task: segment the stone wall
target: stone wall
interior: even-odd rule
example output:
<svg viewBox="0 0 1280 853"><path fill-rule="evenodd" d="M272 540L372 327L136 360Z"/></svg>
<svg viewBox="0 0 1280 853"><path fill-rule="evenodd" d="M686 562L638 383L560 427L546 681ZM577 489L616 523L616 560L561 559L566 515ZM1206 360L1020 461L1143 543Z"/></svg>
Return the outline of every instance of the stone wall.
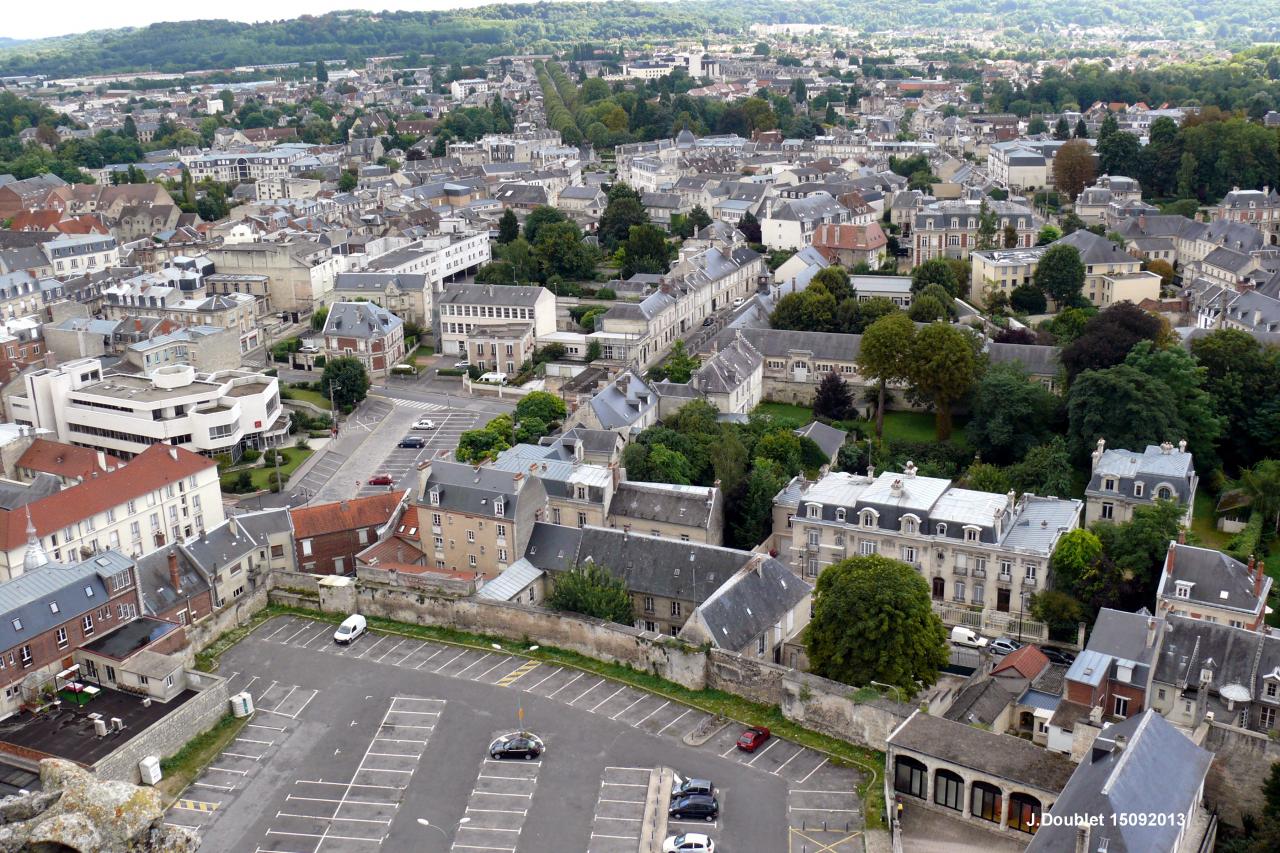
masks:
<svg viewBox="0 0 1280 853"><path fill-rule="evenodd" d="M1222 821L1240 827L1243 814L1260 815L1264 802L1261 784L1269 775L1273 763L1280 760L1280 743L1272 740L1264 734L1216 722L1208 725L1201 746L1216 754L1206 785L1206 800L1218 810Z"/></svg>
<svg viewBox="0 0 1280 853"><path fill-rule="evenodd" d="M221 610L204 617L185 627L190 643L182 653L188 668L193 667L195 655L224 633L245 624L268 603L268 584L262 583L253 592L235 599Z"/></svg>
<svg viewBox="0 0 1280 853"><path fill-rule="evenodd" d="M434 594L456 597L464 597L472 595L476 592L476 584L474 580L460 578L441 572L428 571L420 573L381 569L371 566L357 565L356 576L360 583L397 587Z"/></svg>
<svg viewBox="0 0 1280 853"><path fill-rule="evenodd" d="M134 736L118 749L97 762L92 768L98 778L136 783L140 782L138 763L144 756L153 755L162 759L172 756L195 737L207 731L224 715L229 712L229 691L225 679L205 674L187 679L191 689L201 688L196 696Z"/></svg>
<svg viewBox="0 0 1280 853"><path fill-rule="evenodd" d="M305 590L315 594L318 589L318 582L322 576L310 573L290 571L281 569L274 569L269 574L271 588L276 589L284 588L294 590Z"/></svg>

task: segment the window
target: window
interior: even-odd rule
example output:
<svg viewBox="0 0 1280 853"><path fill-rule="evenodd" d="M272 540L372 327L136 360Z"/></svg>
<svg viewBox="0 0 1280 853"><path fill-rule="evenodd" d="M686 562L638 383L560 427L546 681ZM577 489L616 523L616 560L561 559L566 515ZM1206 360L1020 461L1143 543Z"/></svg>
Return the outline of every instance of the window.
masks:
<svg viewBox="0 0 1280 853"><path fill-rule="evenodd" d="M498 548L498 561L504 563L508 562L508 553L507 549L503 548Z"/></svg>
<svg viewBox="0 0 1280 853"><path fill-rule="evenodd" d="M907 517L902 520L902 529L903 533L915 535L916 531L916 522L913 518Z"/></svg>
<svg viewBox="0 0 1280 853"><path fill-rule="evenodd" d="M136 607L133 603L122 603L117 606L117 611L118 615L122 620L135 618L137 614Z"/></svg>
<svg viewBox="0 0 1280 853"><path fill-rule="evenodd" d="M679 618L681 615L681 604L677 601L673 601L671 604L671 616L674 618Z"/></svg>
<svg viewBox="0 0 1280 853"><path fill-rule="evenodd" d="M587 517L586 513L578 512L577 515L577 524L578 528L582 528L586 526L587 522Z"/></svg>
<svg viewBox="0 0 1280 853"><path fill-rule="evenodd" d="M468 559L469 565L473 568L477 566L477 557L474 555L469 555Z"/></svg>
<svg viewBox="0 0 1280 853"><path fill-rule="evenodd" d="M1135 481L1133 489L1133 493L1135 497L1142 497L1144 492L1144 484L1139 481Z"/></svg>
<svg viewBox="0 0 1280 853"><path fill-rule="evenodd" d="M435 549L439 551L443 551L444 547L444 542L443 537L439 536L434 537L434 543Z"/></svg>
<svg viewBox="0 0 1280 853"><path fill-rule="evenodd" d="M1037 564L1033 563L1027 563L1025 566L1025 576L1026 580L1034 582L1036 580L1038 568Z"/></svg>
<svg viewBox="0 0 1280 853"><path fill-rule="evenodd" d="M345 572L345 557L334 557L333 564L335 573L341 573Z"/></svg>
<svg viewBox="0 0 1280 853"><path fill-rule="evenodd" d="M656 633L656 624L651 620L646 620L643 622L644 630L652 633Z"/></svg>
<svg viewBox="0 0 1280 853"><path fill-rule="evenodd" d="M88 636L92 634L94 630L93 616L90 614L86 614L82 619L82 631L85 636Z"/></svg>
<svg viewBox="0 0 1280 853"><path fill-rule="evenodd" d="M1101 504L1100 514L1100 518L1104 520L1112 520L1114 517L1114 505L1108 501Z"/></svg>
<svg viewBox="0 0 1280 853"><path fill-rule="evenodd" d="M1104 478L1103 489L1106 491L1115 491L1116 481L1112 478Z"/></svg>
<svg viewBox="0 0 1280 853"><path fill-rule="evenodd" d="M917 549L913 546L902 546L901 551L902 557L902 561L911 564L917 563Z"/></svg>
<svg viewBox="0 0 1280 853"><path fill-rule="evenodd" d="M1129 700L1127 697L1117 696L1114 703L1114 715L1121 717L1128 718Z"/></svg>
<svg viewBox="0 0 1280 853"><path fill-rule="evenodd" d="M646 596L643 600L643 608L645 613L654 613L654 600L652 596Z"/></svg>
<svg viewBox="0 0 1280 853"><path fill-rule="evenodd" d="M876 541L862 540L859 543L859 551L862 556L868 556L876 553L877 549Z"/></svg>
<svg viewBox="0 0 1280 853"><path fill-rule="evenodd" d="M947 532L947 526L945 522L938 522L935 526L936 535L941 536L945 536Z"/></svg>
<svg viewBox="0 0 1280 853"><path fill-rule="evenodd" d="M971 812L973 816L996 823L1000 823L1002 806L1000 789L986 782L976 781L972 783Z"/></svg>
<svg viewBox="0 0 1280 853"><path fill-rule="evenodd" d="M21 663L24 668L29 668L33 663L30 646L29 644L25 644L19 649Z"/></svg>
<svg viewBox="0 0 1280 853"><path fill-rule="evenodd" d="M1007 823L1008 827L1030 834L1034 834L1040 823L1041 804L1035 797L1021 793L1012 793L1009 799L1009 813Z"/></svg>
<svg viewBox="0 0 1280 853"><path fill-rule="evenodd" d="M1276 709L1271 707L1262 707L1259 713L1259 729L1265 731L1269 731L1275 728Z"/></svg>
<svg viewBox="0 0 1280 853"><path fill-rule="evenodd" d="M960 776L950 771L944 769L940 769L935 772L934 787L934 801L938 804L957 811L962 810L964 797L964 783Z"/></svg>
<svg viewBox="0 0 1280 853"><path fill-rule="evenodd" d="M68 641L67 633L65 627L59 627L56 632L56 638L58 647L63 648L67 645Z"/></svg>
<svg viewBox="0 0 1280 853"><path fill-rule="evenodd" d="M977 541L979 536L979 529L971 527L965 527L965 540L971 542Z"/></svg>
<svg viewBox="0 0 1280 853"><path fill-rule="evenodd" d="M23 627L21 620L17 618L12 620L13 629L16 631L22 631Z"/></svg>
<svg viewBox="0 0 1280 853"><path fill-rule="evenodd" d="M476 541L475 532L468 529L467 534L467 539L468 543L473 543Z"/></svg>
<svg viewBox="0 0 1280 853"><path fill-rule="evenodd" d="M312 556L313 553L312 548L312 539L305 539L301 541L302 552L303 556Z"/></svg>
<svg viewBox="0 0 1280 853"><path fill-rule="evenodd" d="M359 544L365 545L369 542L368 530L362 527L358 532L358 540Z"/></svg>
<svg viewBox="0 0 1280 853"><path fill-rule="evenodd" d="M860 516L862 526L867 527L874 527L876 522L876 514L874 510L863 510Z"/></svg>
<svg viewBox="0 0 1280 853"><path fill-rule="evenodd" d="M113 594L121 591L131 586L131 572L127 570L115 574L110 577L110 586Z"/></svg>
<svg viewBox="0 0 1280 853"><path fill-rule="evenodd" d="M985 585L981 583L975 583L972 592L971 604L983 604L985 601Z"/></svg>
<svg viewBox="0 0 1280 853"><path fill-rule="evenodd" d="M927 788L927 769L921 762L906 756L898 756L895 761L894 784L894 791L923 799Z"/></svg>
<svg viewBox="0 0 1280 853"><path fill-rule="evenodd" d="M1267 681L1265 687L1265 695L1269 698L1276 698L1280 689L1280 685L1275 681Z"/></svg>
<svg viewBox="0 0 1280 853"><path fill-rule="evenodd" d="M817 559L808 559L806 567L806 576L812 578L817 577L819 564Z"/></svg>
<svg viewBox="0 0 1280 853"><path fill-rule="evenodd" d="M284 556L284 546L280 544L271 545L270 552L272 558L280 558Z"/></svg>
<svg viewBox="0 0 1280 853"><path fill-rule="evenodd" d="M505 524L496 524L496 535L499 541L505 540L507 529Z"/></svg>
<svg viewBox="0 0 1280 853"><path fill-rule="evenodd" d="M55 614L59 613L59 607L57 602L50 602L50 605L49 605L51 613Z"/></svg>
<svg viewBox="0 0 1280 853"><path fill-rule="evenodd" d="M958 602L963 602L965 595L965 583L961 581L956 581L954 584L954 600Z"/></svg>
<svg viewBox="0 0 1280 853"><path fill-rule="evenodd" d="M820 541L820 531L816 530L809 530L807 533L807 541L810 548L818 548Z"/></svg>
<svg viewBox="0 0 1280 853"><path fill-rule="evenodd" d="M836 521L840 522L844 522L846 518L846 510L843 508L837 508L835 512L835 517Z"/></svg>
<svg viewBox="0 0 1280 853"><path fill-rule="evenodd" d="M1175 597L1182 599L1190 599L1192 584L1184 581L1177 581L1175 584Z"/></svg>
<svg viewBox="0 0 1280 853"><path fill-rule="evenodd" d="M1157 489L1157 498L1160 500L1171 500L1173 496L1172 490L1167 486L1162 486Z"/></svg>
<svg viewBox="0 0 1280 853"><path fill-rule="evenodd" d="M821 512L820 506L816 504L808 504L806 507L807 513L807 517L813 519L820 518Z"/></svg>

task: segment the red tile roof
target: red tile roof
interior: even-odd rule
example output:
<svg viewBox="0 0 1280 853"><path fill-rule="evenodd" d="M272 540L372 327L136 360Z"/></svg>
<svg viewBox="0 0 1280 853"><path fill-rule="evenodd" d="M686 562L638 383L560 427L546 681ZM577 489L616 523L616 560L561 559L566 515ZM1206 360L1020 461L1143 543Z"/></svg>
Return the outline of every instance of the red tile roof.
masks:
<svg viewBox="0 0 1280 853"><path fill-rule="evenodd" d="M122 467L86 480L80 484L13 510L0 510L0 547L13 551L26 541L26 511L28 507L39 537L58 532L73 523L216 466L213 460L184 449L156 443Z"/></svg>
<svg viewBox="0 0 1280 853"><path fill-rule="evenodd" d="M878 249L887 245L887 238L878 223L871 223L867 225L841 224L828 224L821 225L815 230L812 245L820 250L825 248L864 251Z"/></svg>
<svg viewBox="0 0 1280 853"><path fill-rule="evenodd" d="M18 460L18 467L71 479L78 477L88 479L96 472L101 473L114 469L124 464L122 460L111 455L106 455L106 468L100 468L97 451L90 449L38 437Z"/></svg>
<svg viewBox="0 0 1280 853"><path fill-rule="evenodd" d="M408 491L399 491L290 510L296 539L310 538L330 533L366 527L378 527L388 522L407 495Z"/></svg>
<svg viewBox="0 0 1280 853"><path fill-rule="evenodd" d="M1027 645L1005 656L1003 660L992 669L992 676L1012 670L1022 677L1032 679L1039 675L1049 664L1048 658L1035 645Z"/></svg>

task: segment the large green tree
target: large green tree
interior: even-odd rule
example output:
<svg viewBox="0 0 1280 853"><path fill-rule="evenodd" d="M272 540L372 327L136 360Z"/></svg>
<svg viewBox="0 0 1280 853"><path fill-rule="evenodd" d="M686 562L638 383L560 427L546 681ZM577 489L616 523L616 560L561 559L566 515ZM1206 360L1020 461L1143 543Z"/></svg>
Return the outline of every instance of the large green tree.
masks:
<svg viewBox="0 0 1280 853"><path fill-rule="evenodd" d="M624 193L609 202L602 216L597 230L597 234L602 244L608 251L612 251L629 238L632 227L649 224L649 217L644 207L638 198Z"/></svg>
<svg viewBox="0 0 1280 853"><path fill-rule="evenodd" d="M877 382L876 436L880 438L883 434L883 422L888 384L905 381L909 377L912 361L913 341L916 333L915 326L906 315L899 311L884 316L872 323L863 334L857 359L858 370L865 378Z"/></svg>
<svg viewBox="0 0 1280 853"><path fill-rule="evenodd" d="M628 278L637 273L666 273L673 248L667 241L664 231L656 226L645 224L631 226L629 235L622 246L623 254L623 263L620 271L623 278Z"/></svg>
<svg viewBox="0 0 1280 853"><path fill-rule="evenodd" d="M763 542L772 529L772 515L774 498L788 482L788 478L779 465L771 459L757 458L752 462L743 487L743 498L735 502L735 511L730 514L729 528L731 543L738 548L753 548Z"/></svg>
<svg viewBox="0 0 1280 853"><path fill-rule="evenodd" d="M534 391L519 400L515 409L516 421L522 421L526 418L535 417L548 424L563 421L567 413L566 403L558 396L552 393L544 391Z"/></svg>
<svg viewBox="0 0 1280 853"><path fill-rule="evenodd" d="M633 621L633 607L625 582L601 565L589 560L585 565L579 564L555 576L552 592L547 599L548 606L556 610L580 614L629 626Z"/></svg>
<svg viewBox="0 0 1280 853"><path fill-rule="evenodd" d="M968 282L959 282L953 268L946 259L934 258L924 262L913 270L911 288L913 292L922 291L931 284L939 284L953 296L962 296L962 288L967 288Z"/></svg>
<svg viewBox="0 0 1280 853"><path fill-rule="evenodd" d="M534 208L526 217L524 225L524 237L531 245L536 245L540 230L547 225L564 222L568 219L563 212L554 207L544 205Z"/></svg>
<svg viewBox="0 0 1280 853"><path fill-rule="evenodd" d="M1280 456L1280 354L1280 350L1264 348L1254 337L1241 330L1222 329L1194 339L1191 346L1192 355L1204 370L1202 386L1212 399L1214 411L1231 430L1232 440L1220 443L1220 456L1231 471L1246 467L1267 456Z"/></svg>
<svg viewBox="0 0 1280 853"><path fill-rule="evenodd" d="M1160 337L1164 327L1158 317L1129 302L1120 302L1088 318L1079 333L1061 352L1060 359L1070 381L1085 370L1107 368L1121 363L1135 344L1142 340L1155 340Z"/></svg>
<svg viewBox="0 0 1280 853"><path fill-rule="evenodd" d="M1099 438L1105 438L1109 447L1130 449L1139 452L1149 443L1159 444L1182 431L1183 423L1175 409L1176 397L1163 381L1129 365L1122 364L1103 370L1091 370L1080 374L1070 388L1067 404L1072 451L1077 460L1086 460Z"/></svg>
<svg viewBox="0 0 1280 853"><path fill-rule="evenodd" d="M1029 378L1019 364L1000 364L990 368L976 384L971 405L971 418L967 428L969 439L985 460L1005 464L1022 459L1031 448L1043 442L1049 437L1052 417L1058 401L1042 384Z"/></svg>
<svg viewBox="0 0 1280 853"><path fill-rule="evenodd" d="M820 380L815 392L813 408L814 414L832 420L842 420L850 415L853 405L853 395L848 383L833 370Z"/></svg>
<svg viewBox="0 0 1280 853"><path fill-rule="evenodd" d="M1074 246L1059 244L1050 247L1041 258L1033 275L1033 283L1047 298L1052 299L1059 309L1073 306L1079 300L1085 277L1085 267L1081 260L1079 252Z"/></svg>
<svg viewBox="0 0 1280 853"><path fill-rule="evenodd" d="M1225 423L1215 412L1213 399L1204 388L1207 370L1197 365L1193 356L1181 347L1160 348L1150 341L1141 341L1135 345L1126 358L1124 364L1134 367L1165 384L1172 393L1181 430L1177 435L1167 436L1165 440L1175 442L1181 439L1187 440L1200 470L1212 470L1217 467L1218 458L1216 447Z"/></svg>
<svg viewBox="0 0 1280 853"><path fill-rule="evenodd" d="M854 557L827 567L819 576L814 597L814 615L807 629L806 642L812 672L850 685L867 686L873 681L893 685L913 696L922 684L927 687L936 682L939 670L947 664L949 655L944 625L932 609L928 584L913 568L902 562L877 555Z"/></svg>
<svg viewBox="0 0 1280 853"><path fill-rule="evenodd" d="M536 231L537 238L532 249L548 278L553 276L568 280L589 280L594 277L598 251L584 242L581 231L575 223L566 221L541 225Z"/></svg>
<svg viewBox="0 0 1280 853"><path fill-rule="evenodd" d="M497 241L498 245L505 245L510 243L519 237L520 231L520 226L514 211L508 208L499 219L499 230Z"/></svg>
<svg viewBox="0 0 1280 853"><path fill-rule="evenodd" d="M368 374L364 366L357 358L350 356L339 356L326 361L321 380L322 391L340 411L349 411L366 398L370 382Z"/></svg>
<svg viewBox="0 0 1280 853"><path fill-rule="evenodd" d="M952 408L969 391L977 377L980 366L971 334L947 323L932 323L916 333L908 355L907 375L912 395L919 400L930 403L935 408L935 433L938 441L949 440L952 430Z"/></svg>

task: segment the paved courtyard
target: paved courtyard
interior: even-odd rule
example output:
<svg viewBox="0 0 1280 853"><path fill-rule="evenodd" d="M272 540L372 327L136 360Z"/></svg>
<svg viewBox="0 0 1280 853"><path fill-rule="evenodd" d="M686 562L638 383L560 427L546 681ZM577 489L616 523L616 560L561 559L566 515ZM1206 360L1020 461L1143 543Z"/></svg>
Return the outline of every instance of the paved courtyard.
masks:
<svg viewBox="0 0 1280 853"><path fill-rule="evenodd" d="M258 709L250 723L168 812L167 821L200 828L203 851L254 851L258 853L375 853L381 850L474 853L633 853L638 850L645 804L662 767L713 780L719 790L721 817L713 822L671 822L662 832L707 831L724 853L849 853L862 850L858 774L811 750L776 737L753 755L733 747L739 729L680 704L586 672L478 649L369 633L347 648L332 643L333 626L294 616L271 619L221 659L233 691L249 690ZM493 738L524 726L542 736L547 749L538 761L492 760L485 749ZM685 740L696 733L712 735L696 747Z"/></svg>

